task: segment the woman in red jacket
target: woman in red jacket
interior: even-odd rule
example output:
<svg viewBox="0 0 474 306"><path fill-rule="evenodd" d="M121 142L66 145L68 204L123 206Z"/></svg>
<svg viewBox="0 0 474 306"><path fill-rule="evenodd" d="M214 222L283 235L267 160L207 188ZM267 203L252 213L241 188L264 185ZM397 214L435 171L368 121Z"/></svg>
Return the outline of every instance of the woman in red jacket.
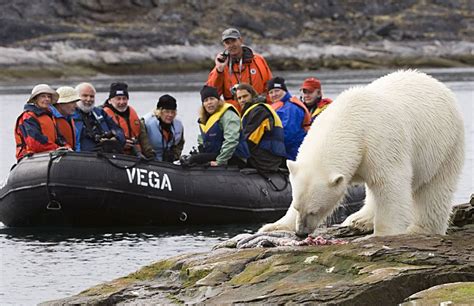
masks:
<svg viewBox="0 0 474 306"><path fill-rule="evenodd" d="M59 96L51 87L45 84L40 84L34 87L21 115L17 118L15 127L16 155L17 161L25 156L36 153L55 150L66 145L64 138L58 133L55 120L50 110L50 105L58 100Z"/></svg>

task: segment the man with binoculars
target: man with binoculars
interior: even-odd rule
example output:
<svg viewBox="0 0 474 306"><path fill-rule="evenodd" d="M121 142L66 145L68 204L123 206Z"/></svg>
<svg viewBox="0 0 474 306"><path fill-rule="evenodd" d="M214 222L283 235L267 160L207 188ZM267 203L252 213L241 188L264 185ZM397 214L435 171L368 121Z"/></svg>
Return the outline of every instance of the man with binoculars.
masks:
<svg viewBox="0 0 474 306"><path fill-rule="evenodd" d="M238 102L233 97L232 89L234 85L242 83L248 83L255 89L258 94L266 94L266 82L272 78L272 74L265 59L248 47L243 45L243 40L239 31L234 28L228 28L222 34L222 41L225 51L216 55L215 62L215 66L208 76L207 85L213 87L217 88L219 95L223 95L224 100L228 103L230 103L240 111L242 110Z"/></svg>

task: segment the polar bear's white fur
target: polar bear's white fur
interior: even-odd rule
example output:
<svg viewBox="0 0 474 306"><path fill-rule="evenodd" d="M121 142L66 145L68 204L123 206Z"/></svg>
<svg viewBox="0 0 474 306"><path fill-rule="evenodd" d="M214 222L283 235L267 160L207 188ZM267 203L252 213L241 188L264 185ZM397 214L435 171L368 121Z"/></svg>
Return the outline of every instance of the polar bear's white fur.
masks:
<svg viewBox="0 0 474 306"><path fill-rule="evenodd" d="M454 95L445 85L426 74L411 70L395 72L380 78L364 87L357 87L346 90L316 119L300 148L296 161L288 163L293 198L291 206L284 217L274 223L263 226L259 231L291 230L301 235L311 233L337 207L349 185L356 182L365 182L367 194L364 207L346 219L343 225L374 230L374 235L382 236L406 233L445 234L452 207L452 197L464 160L464 129L461 115L457 108Z"/></svg>

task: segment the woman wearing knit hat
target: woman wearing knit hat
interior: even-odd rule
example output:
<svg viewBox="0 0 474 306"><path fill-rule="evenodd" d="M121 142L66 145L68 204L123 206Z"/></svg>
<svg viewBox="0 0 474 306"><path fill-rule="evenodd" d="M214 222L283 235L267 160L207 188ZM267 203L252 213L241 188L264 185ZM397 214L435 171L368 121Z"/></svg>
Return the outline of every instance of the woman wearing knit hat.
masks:
<svg viewBox="0 0 474 306"><path fill-rule="evenodd" d="M15 128L16 154L17 161L25 156L36 153L51 151L61 148L66 144L63 137L58 134L56 126L49 107L53 103L57 101L59 97L58 93L49 86L45 84L40 84L34 87L21 115L17 118Z"/></svg>
<svg viewBox="0 0 474 306"><path fill-rule="evenodd" d="M184 128L182 122L176 118L177 112L177 103L175 98L167 94L160 97L154 111L145 115L143 119L147 132L149 141L155 152L155 160L160 161L172 162L178 160L179 160L184 146Z"/></svg>
<svg viewBox="0 0 474 306"><path fill-rule="evenodd" d="M270 97L273 103L271 107L276 111L282 122L284 131L284 139L287 159L295 160L300 146L311 123L311 117L306 107L297 97L293 96L289 93L284 80L282 77L275 77L268 82L267 86Z"/></svg>
<svg viewBox="0 0 474 306"><path fill-rule="evenodd" d="M241 134L241 126L239 112L231 104L227 103L220 99L216 88L205 85L200 91L202 104L200 112L199 124L201 133L198 137L198 142L200 149L200 153L191 157L190 163L194 162L199 163L208 162L212 166L236 165L240 167L245 167L245 159L249 157L249 153L246 143Z"/></svg>

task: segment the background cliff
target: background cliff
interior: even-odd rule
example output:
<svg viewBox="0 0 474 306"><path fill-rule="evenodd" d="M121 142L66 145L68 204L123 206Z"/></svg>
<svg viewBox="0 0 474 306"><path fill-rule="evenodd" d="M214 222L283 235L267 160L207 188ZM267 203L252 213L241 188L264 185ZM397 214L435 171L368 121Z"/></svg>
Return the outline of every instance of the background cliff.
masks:
<svg viewBox="0 0 474 306"><path fill-rule="evenodd" d="M315 1L266 1L250 0L246 1L148 0L39 0L35 1L17 0L12 1L0 0L0 65L4 70L3 74L20 77L34 72L39 67L46 67L42 73L77 74L89 74L97 72L138 73L210 69L214 55L220 50L220 32L233 25L241 30L246 43L267 57L273 69L310 69L347 67L352 68L370 68L382 66L461 66L474 64L474 2L469 0L443 1L439 0L369 1L356 0L346 1L329 0Z"/></svg>

